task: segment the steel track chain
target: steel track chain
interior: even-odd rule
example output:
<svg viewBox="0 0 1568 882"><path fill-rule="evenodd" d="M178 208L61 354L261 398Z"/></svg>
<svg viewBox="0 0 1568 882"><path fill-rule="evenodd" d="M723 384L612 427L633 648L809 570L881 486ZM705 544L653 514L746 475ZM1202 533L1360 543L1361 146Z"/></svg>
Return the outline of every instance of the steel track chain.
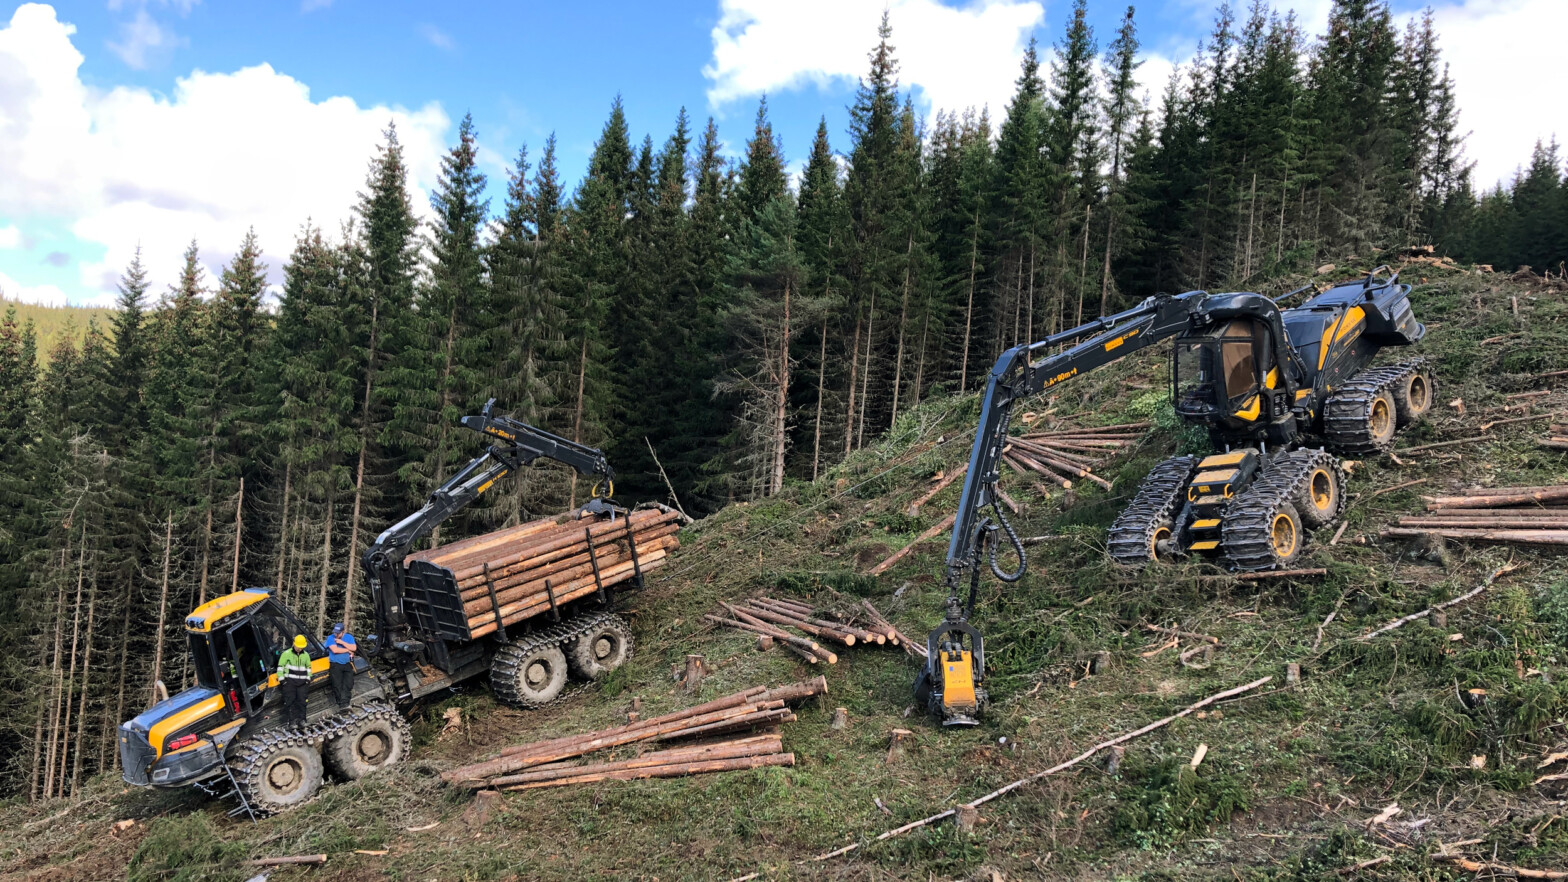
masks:
<svg viewBox="0 0 1568 882"><path fill-rule="evenodd" d="M1108 534L1108 553L1119 563L1138 566L1145 565L1154 559L1153 541L1155 533L1163 523L1168 527L1183 498L1183 493L1199 458L1195 456L1175 456L1155 466L1143 480L1134 499L1112 524Z"/></svg>
<svg viewBox="0 0 1568 882"><path fill-rule="evenodd" d="M1426 365L1424 360L1418 359L1386 367L1366 369L1356 374L1325 402L1323 414L1323 434L1330 446L1343 453L1361 455L1386 453L1392 448L1393 436L1385 444L1373 441L1369 425L1372 402L1380 392L1387 391L1392 395L1395 384Z"/></svg>
<svg viewBox="0 0 1568 882"><path fill-rule="evenodd" d="M1271 531L1273 518L1282 502L1293 502L1305 488L1308 478L1315 466L1324 465L1334 468L1339 479L1341 491L1335 517L1343 510L1345 476L1337 458L1325 450L1304 448L1274 456L1265 465L1262 474L1227 507L1221 527L1223 552L1232 565L1241 570L1250 571L1272 569L1281 563L1274 551ZM1298 543L1304 543L1306 529L1303 523Z"/></svg>
<svg viewBox="0 0 1568 882"><path fill-rule="evenodd" d="M564 689L554 698L542 703L528 703L510 689L496 681L494 670L498 668L507 670L507 680L515 679L520 662L539 649L551 646L560 646L590 633L602 622L610 618L620 618L613 613L602 612L579 615L530 634L498 649L492 664L491 684L500 699L513 706L535 709L555 704L580 694L595 685L595 681L584 681ZM627 628L627 662L634 651L634 639Z"/></svg>
<svg viewBox="0 0 1568 882"><path fill-rule="evenodd" d="M260 776L264 770L263 759L281 748L293 745L307 746L320 754L326 741L343 734L363 722L384 714L402 719L394 707L380 702L372 702L306 725L276 728L251 736L231 746L229 764L235 779L252 811L258 816L269 815L279 811L280 807L267 804L258 798ZM320 787L317 794L292 808L307 804L319 796Z"/></svg>

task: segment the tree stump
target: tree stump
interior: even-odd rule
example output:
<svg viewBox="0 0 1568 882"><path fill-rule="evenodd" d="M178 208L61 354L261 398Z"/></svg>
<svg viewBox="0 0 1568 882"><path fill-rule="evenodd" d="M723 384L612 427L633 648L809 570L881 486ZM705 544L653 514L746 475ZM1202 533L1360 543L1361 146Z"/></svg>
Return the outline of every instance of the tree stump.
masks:
<svg viewBox="0 0 1568 882"><path fill-rule="evenodd" d="M833 714L830 725L831 729L841 731L847 727L847 709L843 707L837 707Z"/></svg>
<svg viewBox="0 0 1568 882"><path fill-rule="evenodd" d="M914 735L910 729L896 728L890 732L890 744L885 760L885 764L892 764L904 755L906 742Z"/></svg>
<svg viewBox="0 0 1568 882"><path fill-rule="evenodd" d="M1093 654L1090 661L1089 672L1096 675L1105 673L1110 670L1111 662L1111 654L1107 651L1098 651Z"/></svg>
<svg viewBox="0 0 1568 882"><path fill-rule="evenodd" d="M1431 627L1439 629L1446 629L1447 625L1447 614L1445 610L1434 610L1429 613L1429 622Z"/></svg>
<svg viewBox="0 0 1568 882"><path fill-rule="evenodd" d="M772 649L774 645L774 639L771 635L763 634L757 635L756 646L758 651L766 651Z"/></svg>
<svg viewBox="0 0 1568 882"><path fill-rule="evenodd" d="M1487 690L1483 688L1474 688L1467 690L1464 694L1464 703L1471 708L1478 708L1486 702L1487 696Z"/></svg>
<svg viewBox="0 0 1568 882"><path fill-rule="evenodd" d="M1301 678L1301 671L1299 663L1287 663L1285 673L1285 681L1288 686L1292 686L1299 685Z"/></svg>
<svg viewBox="0 0 1568 882"><path fill-rule="evenodd" d="M688 654L686 658L685 671L682 680L684 690L688 693L694 692L699 688L706 671L704 656L696 654Z"/></svg>
<svg viewBox="0 0 1568 882"><path fill-rule="evenodd" d="M958 806L956 814L956 826L960 833L969 834L974 832L974 828L979 819L978 808L965 804Z"/></svg>
<svg viewBox="0 0 1568 882"><path fill-rule="evenodd" d="M1125 747L1119 745L1112 748L1109 752L1109 756L1106 767L1106 773L1113 776L1117 775L1121 764L1125 756Z"/></svg>
<svg viewBox="0 0 1568 882"><path fill-rule="evenodd" d="M495 808L499 803L500 795L499 791L490 790L477 792L474 800L465 812L462 819L465 826L476 831L483 828L493 815Z"/></svg>

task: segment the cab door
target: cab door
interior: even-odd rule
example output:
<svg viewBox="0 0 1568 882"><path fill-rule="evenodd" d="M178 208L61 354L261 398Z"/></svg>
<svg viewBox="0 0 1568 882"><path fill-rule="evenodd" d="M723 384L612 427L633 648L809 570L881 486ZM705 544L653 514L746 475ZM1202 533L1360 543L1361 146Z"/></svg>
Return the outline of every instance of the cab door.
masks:
<svg viewBox="0 0 1568 882"><path fill-rule="evenodd" d="M268 660L275 658L265 634L248 619L228 629L226 635L229 646L229 666L225 673L235 681L233 687L242 705L240 712L253 715L260 711L265 701L265 694L271 669Z"/></svg>
<svg viewBox="0 0 1568 882"><path fill-rule="evenodd" d="M1266 347L1262 346L1256 323L1248 319L1238 319L1231 322L1220 336L1221 358L1220 376L1223 384L1227 415L1248 422L1256 421L1262 413L1260 354Z"/></svg>

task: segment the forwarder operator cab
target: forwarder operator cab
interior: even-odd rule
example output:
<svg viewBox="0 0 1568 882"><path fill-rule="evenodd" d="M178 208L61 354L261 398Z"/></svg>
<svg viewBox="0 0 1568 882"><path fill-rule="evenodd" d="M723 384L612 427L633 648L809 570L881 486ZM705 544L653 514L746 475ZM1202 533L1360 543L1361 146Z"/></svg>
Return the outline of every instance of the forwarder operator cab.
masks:
<svg viewBox="0 0 1568 882"><path fill-rule="evenodd" d="M1215 325L1200 333L1182 336L1176 340L1172 367L1174 407L1178 414L1190 420L1219 428L1243 430L1270 419L1263 390L1278 388L1279 370L1273 362L1267 324L1248 318L1236 318Z"/></svg>

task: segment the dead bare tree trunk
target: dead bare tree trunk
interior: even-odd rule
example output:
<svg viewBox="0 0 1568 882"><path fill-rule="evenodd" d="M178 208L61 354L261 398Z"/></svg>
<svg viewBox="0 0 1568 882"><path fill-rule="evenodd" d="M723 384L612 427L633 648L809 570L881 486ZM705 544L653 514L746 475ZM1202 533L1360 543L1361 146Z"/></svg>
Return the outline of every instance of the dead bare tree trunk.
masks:
<svg viewBox="0 0 1568 882"><path fill-rule="evenodd" d="M70 795L74 797L78 791L83 764L83 756L85 744L85 733L91 684L91 659L94 633L97 590L97 575L96 566L89 591L88 612L83 652L81 696L77 707L77 724L75 742L76 747L70 782Z"/></svg>
<svg viewBox="0 0 1568 882"><path fill-rule="evenodd" d="M906 264L901 301L901 310L899 322L899 330L895 361L895 373L890 423L896 423L900 399L909 297L911 284L913 236L911 232L908 238L908 245L906 251Z"/></svg>
<svg viewBox="0 0 1568 882"><path fill-rule="evenodd" d="M865 417L869 380L871 373L871 354L874 338L874 332L876 297L876 290L873 285L869 307L867 323L865 367L861 380L860 405L855 446L858 450L864 442Z"/></svg>
<svg viewBox="0 0 1568 882"><path fill-rule="evenodd" d="M321 561L322 570L319 597L317 634L325 633L328 598L331 570L331 551L333 524L333 498L329 492L326 511L326 518L323 527L323 545Z"/></svg>
<svg viewBox="0 0 1568 882"><path fill-rule="evenodd" d="M967 375L973 319L974 298L977 267L979 213L977 208L973 222L971 250L971 263L969 271L967 300L961 362L960 393L967 390Z"/></svg>
<svg viewBox="0 0 1568 882"><path fill-rule="evenodd" d="M124 717L128 676L129 654L129 627L131 616L130 596L122 598L122 627L120 637L121 654L118 665L119 679L115 710L113 716L105 718L103 747L107 748L113 744L114 729ZM119 750L110 750L113 759L107 762L101 750L99 767L101 771L108 767L110 762L117 771L119 767Z"/></svg>
<svg viewBox="0 0 1568 882"><path fill-rule="evenodd" d="M377 351L379 302L372 305L372 310L364 392L361 408L360 441L350 528L350 544L344 606L344 620L346 627L352 628L358 571L356 564L365 479L365 471L370 434L371 418L370 406L373 393Z"/></svg>
<svg viewBox="0 0 1568 882"><path fill-rule="evenodd" d="M1084 285L1087 274L1087 259L1090 229L1092 214L1092 205L1086 205L1085 221L1081 256L1080 279L1079 277L1077 304L1074 326L1082 325L1084 295Z"/></svg>
<svg viewBox="0 0 1568 882"><path fill-rule="evenodd" d="M862 320L857 308L855 330L850 349L851 361L848 388L846 420L844 446L844 452L847 457L853 448L853 441L855 429L856 400L858 370L859 346L862 324Z"/></svg>
<svg viewBox="0 0 1568 882"><path fill-rule="evenodd" d="M576 401L575 408L573 442L582 443L582 428L585 406L585 385L588 344L588 333L585 329L581 345ZM570 478L569 501L569 508L575 508L575 495L577 483L577 473L573 471Z"/></svg>
<svg viewBox="0 0 1568 882"><path fill-rule="evenodd" d="M42 798L48 798L53 795L53 786L57 747L56 739L64 700L63 641L66 589L65 570L70 544L68 533L65 546L61 550L61 558L57 575L59 580L55 608L55 629L51 668L51 692L48 733L49 742L46 754Z"/></svg>
<svg viewBox="0 0 1568 882"><path fill-rule="evenodd" d="M280 597L282 596L288 546L289 511L291 491L291 463L285 463L285 482L283 490L283 498L277 543L277 559L274 589Z"/></svg>
<svg viewBox="0 0 1568 882"><path fill-rule="evenodd" d="M785 458L788 436L788 395L790 379L791 313L791 281L786 279L783 295L783 313L774 422L774 438L769 495L779 492L784 482Z"/></svg>
<svg viewBox="0 0 1568 882"><path fill-rule="evenodd" d="M76 596L73 608L69 669L64 682L63 700L64 706L60 724L54 735L60 742L58 766L56 770L58 778L53 795L65 796L66 766L70 753L69 731L71 727L75 692L75 679L80 631L80 617L83 588L85 581L85 557L86 543L84 529L83 543L79 554Z"/></svg>
<svg viewBox="0 0 1568 882"><path fill-rule="evenodd" d="M245 480L241 475L236 503L235 530L232 563L231 585L230 592L238 591L239 569L243 527L243 509L245 490Z"/></svg>
<svg viewBox="0 0 1568 882"><path fill-rule="evenodd" d="M820 344L819 361L819 377L813 448L812 471L812 481L818 478L822 435L822 421L824 404L825 386L826 343L828 330L827 311L824 310Z"/></svg>
<svg viewBox="0 0 1568 882"><path fill-rule="evenodd" d="M172 537L172 509L167 515L165 540L163 550L159 601L153 660L149 690L154 690L154 685L162 676L162 661L166 631L166 622L171 561Z"/></svg>

